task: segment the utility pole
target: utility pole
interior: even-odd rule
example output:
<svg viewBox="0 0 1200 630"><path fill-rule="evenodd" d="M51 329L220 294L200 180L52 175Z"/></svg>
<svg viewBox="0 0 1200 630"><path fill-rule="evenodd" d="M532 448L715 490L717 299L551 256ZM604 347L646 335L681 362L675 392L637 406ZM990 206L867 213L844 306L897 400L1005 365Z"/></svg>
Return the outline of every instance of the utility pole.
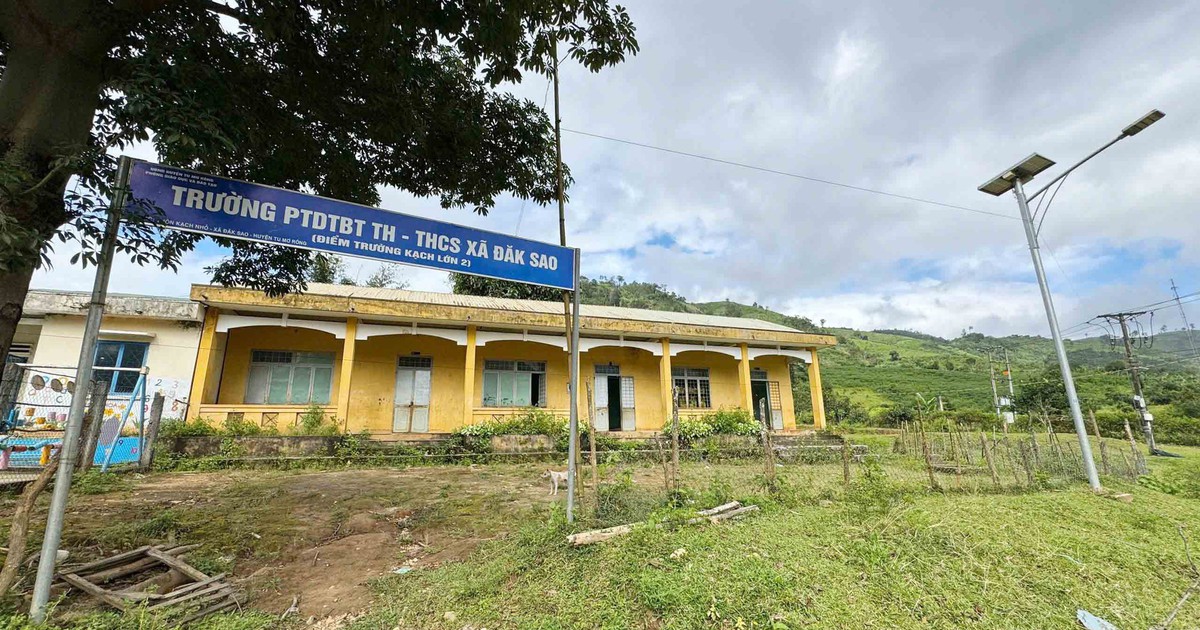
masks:
<svg viewBox="0 0 1200 630"><path fill-rule="evenodd" d="M1198 352L1193 333L1184 308L1180 299L1177 287L1172 277L1171 282L1171 287L1176 303L1181 315L1191 351L1194 356L1200 356Z"/></svg>
<svg viewBox="0 0 1200 630"><path fill-rule="evenodd" d="M989 375L993 397L993 406L997 419L1003 422L1003 417L1001 413L995 376L994 371L993 354L994 348L988 348L987 353L989 365Z"/></svg>
<svg viewBox="0 0 1200 630"><path fill-rule="evenodd" d="M1127 368L1130 374L1134 395L1132 401L1134 409L1139 415L1149 451L1151 455L1161 454L1157 448L1152 427L1153 415L1148 411L1144 396L1140 370L1130 336L1128 322L1139 316L1147 313L1147 311L1135 311L1104 314L1097 317L1118 323L1122 334Z"/></svg>
<svg viewBox="0 0 1200 630"><path fill-rule="evenodd" d="M1004 424L1007 433L1007 425L1015 423L1015 409L1014 405L1015 395L1011 365L1007 348L1003 348L1005 366L1004 375L1006 376L1009 395L1005 403L1006 410L1004 412Z"/></svg>

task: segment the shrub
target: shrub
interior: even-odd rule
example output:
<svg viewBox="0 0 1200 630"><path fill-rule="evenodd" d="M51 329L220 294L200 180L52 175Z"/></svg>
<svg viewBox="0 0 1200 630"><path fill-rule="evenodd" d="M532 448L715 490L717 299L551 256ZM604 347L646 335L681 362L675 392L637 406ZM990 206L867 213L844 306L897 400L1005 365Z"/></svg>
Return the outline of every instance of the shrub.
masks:
<svg viewBox="0 0 1200 630"><path fill-rule="evenodd" d="M499 435L546 435L556 439L569 433L567 420L543 409L530 407L520 413L505 417L499 417L489 421L458 427L453 435L465 437L486 438ZM589 427L581 426L581 432L586 431Z"/></svg>
<svg viewBox="0 0 1200 630"><path fill-rule="evenodd" d="M337 418L333 416L327 416L325 408L313 402L306 409L297 419L297 425L295 432L300 435L315 436L335 436L341 433L337 425Z"/></svg>
<svg viewBox="0 0 1200 630"><path fill-rule="evenodd" d="M714 434L714 428L704 417L685 417L679 419L679 437L682 442L687 443L692 443L701 440ZM671 429L669 424L665 429L668 433Z"/></svg>
<svg viewBox="0 0 1200 630"><path fill-rule="evenodd" d="M760 425L748 410L741 409L722 409L704 416L704 420L712 426L713 434L720 435L734 435L751 436L760 434Z"/></svg>
<svg viewBox="0 0 1200 630"><path fill-rule="evenodd" d="M162 422L159 433L160 437L188 437L217 435L220 431L209 423L206 419L202 417L190 422L184 419L169 419Z"/></svg>

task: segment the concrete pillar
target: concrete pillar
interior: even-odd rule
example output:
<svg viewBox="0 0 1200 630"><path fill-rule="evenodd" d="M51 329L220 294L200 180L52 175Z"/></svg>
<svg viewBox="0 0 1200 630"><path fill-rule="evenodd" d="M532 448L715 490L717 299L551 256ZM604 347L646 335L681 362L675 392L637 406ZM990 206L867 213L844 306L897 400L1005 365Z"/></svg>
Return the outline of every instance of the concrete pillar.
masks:
<svg viewBox="0 0 1200 630"><path fill-rule="evenodd" d="M814 425L817 430L823 430L826 426L826 421L819 362L817 348L810 349L812 359L807 367L810 386L810 392L814 421Z"/></svg>
<svg viewBox="0 0 1200 630"><path fill-rule="evenodd" d="M662 346L662 355L660 359L660 387L661 401L663 413L663 423L662 427L667 427L671 421L673 410L673 381L671 373L671 361L670 344L669 339L665 338L661 340Z"/></svg>
<svg viewBox="0 0 1200 630"><path fill-rule="evenodd" d="M337 401L337 416L345 430L349 430L350 399L352 394L351 381L355 361L356 341L358 318L351 317L347 319L340 371Z"/></svg>
<svg viewBox="0 0 1200 630"><path fill-rule="evenodd" d="M462 426L473 424L473 415L475 395L476 351L477 326L467 326L467 334L466 355L464 369Z"/></svg>
<svg viewBox="0 0 1200 630"><path fill-rule="evenodd" d="M207 307L201 335L198 345L188 402L186 418L192 421L199 416L200 405L209 402L216 402L216 392L207 392L206 387L212 367L213 352L215 344L216 328L220 313L218 308Z"/></svg>
<svg viewBox="0 0 1200 630"><path fill-rule="evenodd" d="M741 355L739 367L739 384L742 404L744 408L754 414L750 373L750 361L747 343L740 344Z"/></svg>

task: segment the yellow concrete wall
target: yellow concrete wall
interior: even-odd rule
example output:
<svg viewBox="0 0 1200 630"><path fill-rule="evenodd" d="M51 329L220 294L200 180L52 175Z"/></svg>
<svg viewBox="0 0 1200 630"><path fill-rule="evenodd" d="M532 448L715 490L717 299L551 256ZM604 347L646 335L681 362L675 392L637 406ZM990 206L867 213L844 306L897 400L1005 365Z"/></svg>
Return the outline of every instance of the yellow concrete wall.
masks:
<svg viewBox="0 0 1200 630"><path fill-rule="evenodd" d="M774 381L779 383L784 429L796 429L796 421L789 363L789 358L778 356L766 356L750 361L751 369L762 369L767 371L768 381Z"/></svg>
<svg viewBox="0 0 1200 630"><path fill-rule="evenodd" d="M351 384L349 430L354 432L366 430L373 434L392 433L396 373L398 357L417 355L432 357L432 372L430 414L430 432L437 433L450 432L462 424L463 413L462 398L466 348L446 339L417 335L388 335L357 341Z"/></svg>
<svg viewBox="0 0 1200 630"><path fill-rule="evenodd" d="M397 358L415 353L433 358L433 374L430 413L430 433L447 433L462 425L466 416L463 398L466 348L446 339L417 335L377 336L357 342L348 419L340 419L351 433L364 430L377 435L391 435ZM239 405L243 403L251 349L334 352L335 357L333 390L336 397L344 341L322 332L299 328L255 327L234 329L218 341L224 346L218 405ZM473 392L468 404L473 423L487 421L496 416L520 412L512 408L482 408L483 365L486 360L522 360L547 362L547 411L565 415L569 407L567 354L559 348L537 343L517 341L495 341L477 348ZM657 431L666 423L660 404L659 367L661 358L635 348L601 347L581 354L581 378L583 384L594 384L595 366L611 362L620 366L622 375L635 378L636 430ZM671 358L675 367L708 368L710 375L712 409L684 410L684 415L701 415L720 408L736 408L742 406L738 359L716 352L688 351ZM796 428L788 362L785 357L761 357L751 362L751 368L767 370L769 379L780 383L785 428ZM586 389L581 387L580 398L581 421L590 422L592 412L587 406Z"/></svg>
<svg viewBox="0 0 1200 630"><path fill-rule="evenodd" d="M569 381L568 354L560 348L544 344L520 341L492 341L486 345L477 347L474 395L471 403L477 410L477 416L490 410L504 408L486 408L482 407L483 377L483 369L485 360L511 360L546 361L546 379L547 401L545 406L548 410L565 413L569 408L568 385Z"/></svg>
<svg viewBox="0 0 1200 630"><path fill-rule="evenodd" d="M180 383L180 396L186 396L191 381L200 334L200 323L146 318L103 317L100 330L141 332L152 336L123 336L100 333L100 340L113 340L149 343L146 361L152 378L173 379ZM85 317L71 315L48 315L43 321L32 360L33 364L43 366L76 366L79 359Z"/></svg>
<svg viewBox="0 0 1200 630"><path fill-rule="evenodd" d="M709 368L712 409L729 408L738 408L743 407L738 369L740 360L721 353L702 351L684 351L672 357L672 367L676 369L681 368ZM698 410L682 409L684 415L694 415L708 412L709 410Z"/></svg>
<svg viewBox="0 0 1200 630"><path fill-rule="evenodd" d="M335 356L331 389L331 398L337 398L343 341L328 333L304 328L269 326L234 328L228 332L222 365L217 404L244 404L251 350L284 350L318 352L333 352ZM330 400L331 404L336 404L336 400Z"/></svg>
<svg viewBox="0 0 1200 630"><path fill-rule="evenodd" d="M660 394L659 371L660 358L647 351L635 348L600 347L581 354L581 392L583 396L580 402L581 422L590 422L593 410L588 408L586 398L587 386L594 387L595 365L606 365L610 362L619 366L621 375L634 377L636 430L641 431L659 430L664 424Z"/></svg>

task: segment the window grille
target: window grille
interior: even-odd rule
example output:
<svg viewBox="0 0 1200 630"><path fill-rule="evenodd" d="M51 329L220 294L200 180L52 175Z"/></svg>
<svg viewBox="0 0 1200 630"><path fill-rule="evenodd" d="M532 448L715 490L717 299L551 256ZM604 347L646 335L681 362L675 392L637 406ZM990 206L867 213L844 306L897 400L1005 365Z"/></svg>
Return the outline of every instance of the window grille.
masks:
<svg viewBox="0 0 1200 630"><path fill-rule="evenodd" d="M400 356L398 362L398 367L413 368L423 368L428 369L432 367L432 357L414 356Z"/></svg>
<svg viewBox="0 0 1200 630"><path fill-rule="evenodd" d="M675 391L678 406L682 408L712 408L711 393L709 374L709 370L705 368L672 368Z"/></svg>
<svg viewBox="0 0 1200 630"><path fill-rule="evenodd" d="M526 407L531 406L544 407L546 403L546 384L545 361L485 360L483 378L483 396L482 403L484 407Z"/></svg>
<svg viewBox="0 0 1200 630"><path fill-rule="evenodd" d="M253 350L247 384L245 402L251 404L329 404L331 397L334 353L298 351L264 350Z"/></svg>
<svg viewBox="0 0 1200 630"><path fill-rule="evenodd" d="M620 369L618 365L608 364L598 364L594 366L596 375L620 375Z"/></svg>
<svg viewBox="0 0 1200 630"><path fill-rule="evenodd" d="M131 395L139 378L139 372L134 370L107 370L103 368L140 368L145 365L149 344L142 342L129 342L104 340L98 342L94 360L94 380L109 382L109 395Z"/></svg>

